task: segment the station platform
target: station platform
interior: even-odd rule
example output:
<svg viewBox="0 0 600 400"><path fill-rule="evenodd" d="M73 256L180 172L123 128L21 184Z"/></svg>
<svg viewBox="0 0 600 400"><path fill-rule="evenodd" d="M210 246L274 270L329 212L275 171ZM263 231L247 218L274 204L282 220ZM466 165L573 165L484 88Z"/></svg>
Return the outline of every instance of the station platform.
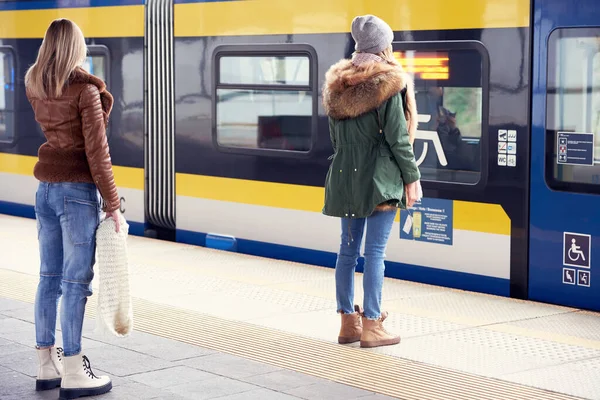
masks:
<svg viewBox="0 0 600 400"><path fill-rule="evenodd" d="M403 336L400 345L371 349L336 344L340 316L336 315L334 270L130 236L129 249L135 332L127 339L98 337L93 334L96 294L88 300L84 353L89 354L94 370L107 372L115 379L112 393L97 398L110 399L308 399L379 400L393 398L409 400L542 399L600 399L600 314L580 310L389 279L384 282L383 309L391 313L385 327ZM34 300L39 264L36 221L0 215L0 399L35 399L58 398L57 391L40 394L34 391L35 360L32 304ZM362 304L362 274L355 275L356 304Z"/></svg>

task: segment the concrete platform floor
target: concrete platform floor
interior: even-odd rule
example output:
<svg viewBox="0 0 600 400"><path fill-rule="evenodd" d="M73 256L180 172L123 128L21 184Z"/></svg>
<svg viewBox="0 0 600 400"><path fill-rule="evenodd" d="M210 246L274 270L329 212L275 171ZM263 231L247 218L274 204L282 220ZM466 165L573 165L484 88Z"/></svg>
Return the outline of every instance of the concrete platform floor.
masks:
<svg viewBox="0 0 600 400"><path fill-rule="evenodd" d="M388 279L384 283L383 308L391 313L386 328L403 335L401 345L367 350L335 344L340 319L335 313L334 270L130 236L129 251L136 331L131 339L102 340L92 335L93 319L86 320L86 349L94 369L115 375L115 393L138 398L162 398L167 395L188 398L280 398L327 399L382 398L377 393L408 399L532 399L600 398L600 315L580 310ZM4 398L5 384L30 379L35 373L31 306L38 278L39 260L35 220L0 216L0 298L4 298L0 314L0 345L7 360L0 362L0 398ZM362 301L362 274L355 274L356 304ZM88 313L93 316L96 294L88 302Z"/></svg>
<svg viewBox="0 0 600 400"><path fill-rule="evenodd" d="M113 390L107 394L88 398L110 400L158 399L165 400L196 399L246 400L253 399L275 400L314 399L383 400L392 398L293 371L156 336L135 331L131 337L122 339L100 336L93 333L94 321L89 319L85 324L83 347L96 375L108 374L113 380ZM33 304L0 298L0 400L58 399L58 389L42 392L35 392L35 376L37 372L37 358L32 345L35 341L33 321ZM57 343L61 343L60 330L57 334Z"/></svg>

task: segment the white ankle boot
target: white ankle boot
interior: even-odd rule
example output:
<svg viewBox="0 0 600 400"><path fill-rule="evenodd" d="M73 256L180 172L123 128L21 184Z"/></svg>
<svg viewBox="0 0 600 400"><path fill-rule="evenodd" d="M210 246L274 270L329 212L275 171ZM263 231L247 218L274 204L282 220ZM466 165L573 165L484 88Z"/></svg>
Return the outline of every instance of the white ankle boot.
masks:
<svg viewBox="0 0 600 400"><path fill-rule="evenodd" d="M112 389L112 383L109 377L105 376L96 376L92 371L89 360L86 356L76 355L77 356L65 357L63 359L64 370L60 392L60 400L73 399L85 396L93 396L106 393Z"/></svg>
<svg viewBox="0 0 600 400"><path fill-rule="evenodd" d="M62 347L53 347L45 349L36 349L39 361L38 372L36 382L36 391L50 390L58 387L61 385L62 371L63 373L62 359L64 356Z"/></svg>

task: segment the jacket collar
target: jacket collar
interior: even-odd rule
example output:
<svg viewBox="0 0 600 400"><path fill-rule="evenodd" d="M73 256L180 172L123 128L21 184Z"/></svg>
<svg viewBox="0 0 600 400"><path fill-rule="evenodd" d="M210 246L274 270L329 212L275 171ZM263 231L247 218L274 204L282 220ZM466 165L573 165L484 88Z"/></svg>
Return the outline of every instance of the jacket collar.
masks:
<svg viewBox="0 0 600 400"><path fill-rule="evenodd" d="M105 120L105 123L108 123L108 118L112 109L114 101L113 97L110 92L109 93L103 80L89 73L82 68L78 66L71 74L69 80L69 84L92 84L98 88L99 92Z"/></svg>
<svg viewBox="0 0 600 400"><path fill-rule="evenodd" d="M372 62L362 66L357 66L347 59L342 59L327 71L323 91L323 103L327 115L335 119L342 119L353 118L373 110L404 89L410 81L409 77L404 73L400 67L380 62Z"/></svg>

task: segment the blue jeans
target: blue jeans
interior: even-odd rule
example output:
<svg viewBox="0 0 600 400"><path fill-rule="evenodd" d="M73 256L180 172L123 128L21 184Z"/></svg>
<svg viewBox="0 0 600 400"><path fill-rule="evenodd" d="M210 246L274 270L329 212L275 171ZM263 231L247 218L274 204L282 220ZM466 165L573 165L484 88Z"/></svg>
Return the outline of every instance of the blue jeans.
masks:
<svg viewBox="0 0 600 400"><path fill-rule="evenodd" d="M396 210L376 211L368 218L352 219L342 218L342 227L341 244L335 268L337 312L353 313L354 289L354 276L360 251L365 224L367 224L364 256L365 260L363 280L364 298L363 308L365 317L369 319L378 319L381 314L381 301L385 267L384 260L387 243L396 214Z"/></svg>
<svg viewBox="0 0 600 400"><path fill-rule="evenodd" d="M36 339L37 347L46 347L55 345L55 332L58 302L62 294L61 315L61 325L65 357L80 354L83 321L87 299L92 293L93 266L95 262L96 230L99 224L100 212L100 198L95 184L81 183L49 183L41 182L36 193L35 209L38 229L38 235L41 265L40 276L35 303L35 317Z"/></svg>

